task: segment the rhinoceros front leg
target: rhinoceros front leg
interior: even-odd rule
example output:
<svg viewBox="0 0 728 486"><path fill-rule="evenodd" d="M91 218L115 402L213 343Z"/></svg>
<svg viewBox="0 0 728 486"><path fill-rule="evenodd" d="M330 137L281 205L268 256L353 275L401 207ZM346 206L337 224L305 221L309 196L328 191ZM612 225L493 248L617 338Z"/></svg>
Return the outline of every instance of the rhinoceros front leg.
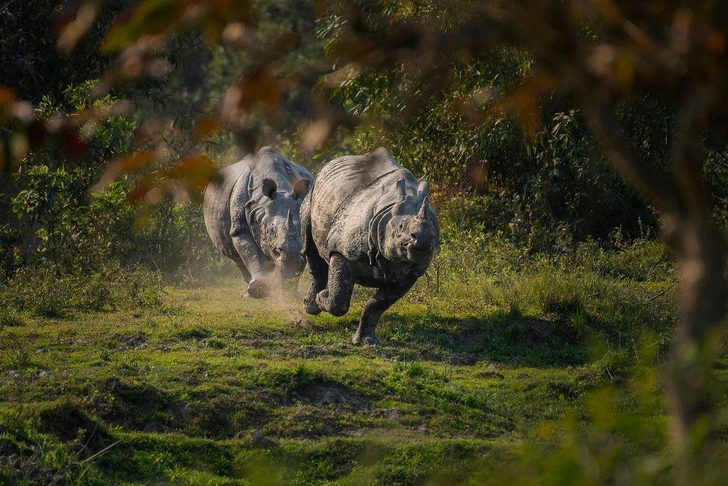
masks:
<svg viewBox="0 0 728 486"><path fill-rule="evenodd" d="M254 298L262 298L266 296L268 292L267 276L272 269L272 265L266 259L253 239L251 235L246 234L232 236L233 245L248 273L250 277L247 289L247 295ZM245 272L243 274L245 278Z"/></svg>
<svg viewBox="0 0 728 486"><path fill-rule="evenodd" d="M329 267L325 260L320 257L316 248L311 245L309 248L306 248L306 255L312 279L305 297L304 298L304 310L309 314L314 315L318 315L322 310L316 301L317 294L327 287L329 271Z"/></svg>
<svg viewBox="0 0 728 486"><path fill-rule="evenodd" d="M418 278L413 277L402 281L384 285L378 289L372 297L366 303L361 316L359 326L352 339L354 344L376 344L378 341L375 334L376 326L382 314L398 300L406 294L412 287Z"/></svg>
<svg viewBox="0 0 728 486"><path fill-rule="evenodd" d="M326 311L335 316L342 316L348 311L351 297L354 285L354 277L350 262L344 258L341 254L333 253L329 260L327 287L318 293L315 300L320 309Z"/></svg>

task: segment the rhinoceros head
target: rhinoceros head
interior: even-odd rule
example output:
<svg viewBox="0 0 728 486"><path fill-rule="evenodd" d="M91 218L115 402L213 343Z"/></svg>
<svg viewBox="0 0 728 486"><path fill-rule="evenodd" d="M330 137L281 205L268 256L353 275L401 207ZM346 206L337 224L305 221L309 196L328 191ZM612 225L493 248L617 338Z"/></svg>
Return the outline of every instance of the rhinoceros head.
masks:
<svg viewBox="0 0 728 486"><path fill-rule="evenodd" d="M263 254L273 262L279 271L282 277L287 278L299 273L303 269L305 262L302 253L302 242L299 229L300 225L299 214L301 203L309 188L310 181L306 179L299 179L294 183L292 192L279 191L276 182L271 179L264 179L261 188L264 196L256 218L259 234L259 245Z"/></svg>
<svg viewBox="0 0 728 486"><path fill-rule="evenodd" d="M404 190L404 180L397 182L401 197L392 209L392 217L387 224L383 252L386 258L392 261L408 261L413 263L427 265L433 257L439 234L437 222L433 216L431 205L428 198L429 188L426 181L421 181L418 188L417 196L405 195Z"/></svg>

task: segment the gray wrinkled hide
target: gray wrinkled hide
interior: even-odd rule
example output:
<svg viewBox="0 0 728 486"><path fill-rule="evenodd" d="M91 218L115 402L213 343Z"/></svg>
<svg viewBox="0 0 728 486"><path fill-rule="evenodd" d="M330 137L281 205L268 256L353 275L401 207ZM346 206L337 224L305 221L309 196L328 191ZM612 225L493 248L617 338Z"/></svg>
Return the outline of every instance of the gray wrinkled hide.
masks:
<svg viewBox="0 0 728 486"><path fill-rule="evenodd" d="M376 343L375 329L381 314L406 293L425 272L432 260L439 237L439 228L435 211L428 198L429 190L426 181L418 181L410 171L397 164L384 148L380 148L365 155L341 157L326 164L319 173L316 182L301 206L301 228L304 247L313 279L304 301L306 312L316 315L323 310L335 315L347 313L354 283L379 289L365 306L358 329L353 339L355 343Z"/></svg>
<svg viewBox="0 0 728 486"><path fill-rule="evenodd" d="M247 285L247 295L258 298L264 297L272 285L279 284L281 279L295 275L301 271L305 263L302 253L299 216L300 206L314 177L308 170L288 160L271 147L263 147L256 153L248 156L239 162L221 170L218 179L206 187L203 210L206 226L212 242L219 251L236 262Z"/></svg>

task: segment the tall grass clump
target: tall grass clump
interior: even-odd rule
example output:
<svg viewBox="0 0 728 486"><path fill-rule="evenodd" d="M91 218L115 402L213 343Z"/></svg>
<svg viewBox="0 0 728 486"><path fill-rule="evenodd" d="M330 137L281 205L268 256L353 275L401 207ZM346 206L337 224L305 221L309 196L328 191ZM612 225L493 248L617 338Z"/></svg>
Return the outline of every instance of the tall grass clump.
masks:
<svg viewBox="0 0 728 486"><path fill-rule="evenodd" d="M438 253L423 282L419 283L420 295L437 302L434 306L448 314L467 315L476 320L484 321L499 316L536 320L569 329L586 342L591 336L606 341L615 346L632 345L646 331L668 338L677 315L673 297L675 285L671 262L661 243L647 240L638 240L610 250L589 242L580 245L573 251L556 255L530 254L509 241L481 233L464 231L454 236L445 235Z"/></svg>
<svg viewBox="0 0 728 486"><path fill-rule="evenodd" d="M125 268L116 263L109 263L105 268L89 273L76 272L56 267L26 266L19 270L0 290L0 306L19 311L26 311L39 316L53 318L65 316L76 311L110 311L118 309L157 309L163 304L162 297L163 282L160 274L141 268Z"/></svg>
<svg viewBox="0 0 728 486"><path fill-rule="evenodd" d="M84 444L76 443L74 447L61 441L56 435L39 432L37 423L27 418L15 416L6 413L0 416L0 484L73 484L100 485L106 484L94 463L83 459L76 451L85 449Z"/></svg>

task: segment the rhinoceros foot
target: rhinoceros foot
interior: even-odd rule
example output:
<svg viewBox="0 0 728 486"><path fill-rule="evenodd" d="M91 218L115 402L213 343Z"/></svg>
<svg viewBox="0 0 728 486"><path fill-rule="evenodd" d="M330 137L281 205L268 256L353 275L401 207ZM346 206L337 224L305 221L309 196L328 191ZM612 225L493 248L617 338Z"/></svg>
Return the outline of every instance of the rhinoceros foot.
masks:
<svg viewBox="0 0 728 486"><path fill-rule="evenodd" d="M327 288L317 294L315 301L316 305L321 309L326 311L332 315L338 317L345 315L349 309L349 300L350 296L346 297L340 295L332 294Z"/></svg>
<svg viewBox="0 0 728 486"><path fill-rule="evenodd" d="M365 345L377 345L379 342L375 335L361 335L358 333L354 333L352 340L353 344L360 345L358 344Z"/></svg>
<svg viewBox="0 0 728 486"><path fill-rule="evenodd" d="M265 282L259 279L254 279L249 282L246 296L253 298L260 299L265 298L268 294L268 287Z"/></svg>
<svg viewBox="0 0 728 486"><path fill-rule="evenodd" d="M315 298L309 301L305 300L304 301L304 309L307 314L313 315L317 315L321 313L322 311L321 307L316 303Z"/></svg>

